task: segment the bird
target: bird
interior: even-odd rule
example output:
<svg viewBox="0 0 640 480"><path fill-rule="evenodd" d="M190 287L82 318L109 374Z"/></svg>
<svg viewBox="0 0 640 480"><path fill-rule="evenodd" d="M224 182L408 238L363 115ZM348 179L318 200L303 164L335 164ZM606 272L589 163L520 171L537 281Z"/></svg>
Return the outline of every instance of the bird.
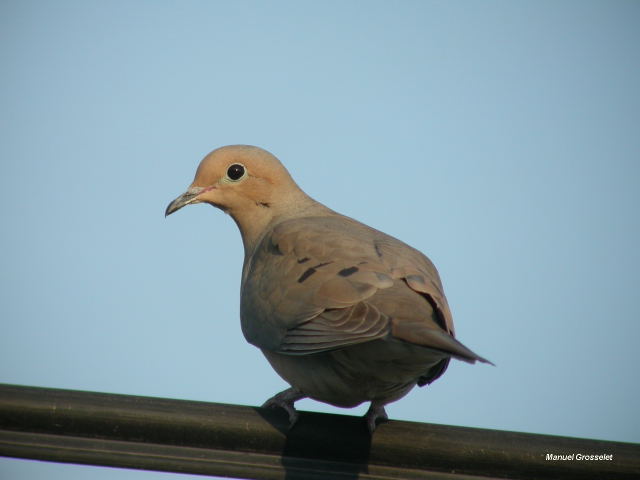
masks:
<svg viewBox="0 0 640 480"><path fill-rule="evenodd" d="M284 408L292 427L300 417L294 403L306 397L338 407L349 408L368 402L369 408L364 417L371 435L379 423L389 420L384 406L403 397L416 386L428 385L443 375L452 358L471 363L492 363L469 349L455 338L453 319L438 272L429 258L416 249L393 237L331 209L307 195L298 185L278 158L262 148L249 145L230 145L213 150L199 164L193 181L185 192L170 202L165 211L165 217L188 205L207 203L230 215L240 229L244 250L240 295L240 318L243 335L249 343L259 348L273 368L291 387L265 401L263 407ZM364 194L365 184L356 188Z"/></svg>

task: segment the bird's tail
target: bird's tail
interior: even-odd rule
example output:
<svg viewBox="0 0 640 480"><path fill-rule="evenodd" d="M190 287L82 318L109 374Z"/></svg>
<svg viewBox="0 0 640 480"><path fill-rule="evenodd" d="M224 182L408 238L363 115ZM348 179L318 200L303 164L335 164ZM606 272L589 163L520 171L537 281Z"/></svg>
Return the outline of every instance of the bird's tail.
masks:
<svg viewBox="0 0 640 480"><path fill-rule="evenodd" d="M443 331L427 327L422 322L398 321L392 320L392 336L400 340L445 352L455 358L472 364L477 361L496 366L492 362L475 353L449 334Z"/></svg>

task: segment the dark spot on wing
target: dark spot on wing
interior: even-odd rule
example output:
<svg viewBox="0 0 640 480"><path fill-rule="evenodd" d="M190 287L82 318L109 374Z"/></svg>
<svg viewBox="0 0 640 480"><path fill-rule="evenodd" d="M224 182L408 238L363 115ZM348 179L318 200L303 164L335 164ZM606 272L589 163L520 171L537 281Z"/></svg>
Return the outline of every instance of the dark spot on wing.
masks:
<svg viewBox="0 0 640 480"><path fill-rule="evenodd" d="M339 271L338 274L343 277L347 277L359 271L358 267L352 266L353 267L346 268Z"/></svg>
<svg viewBox="0 0 640 480"><path fill-rule="evenodd" d="M310 260L310 258L309 257L306 257L299 259L296 261L300 264L304 263Z"/></svg>
<svg viewBox="0 0 640 480"><path fill-rule="evenodd" d="M330 264L334 261L331 261L327 262L321 263L307 269L298 279L298 283L302 283L317 271L317 269ZM298 261L298 263L303 263L310 259L306 257Z"/></svg>
<svg viewBox="0 0 640 480"><path fill-rule="evenodd" d="M307 269L298 279L298 283L302 283L312 275L316 272L316 269L312 267L312 268Z"/></svg>
<svg viewBox="0 0 640 480"><path fill-rule="evenodd" d="M374 245L375 251L379 258L382 258L383 254L382 255L382 251L378 243L376 242L374 242Z"/></svg>
<svg viewBox="0 0 640 480"><path fill-rule="evenodd" d="M256 205L267 208L270 208L270 203L266 202L256 202Z"/></svg>

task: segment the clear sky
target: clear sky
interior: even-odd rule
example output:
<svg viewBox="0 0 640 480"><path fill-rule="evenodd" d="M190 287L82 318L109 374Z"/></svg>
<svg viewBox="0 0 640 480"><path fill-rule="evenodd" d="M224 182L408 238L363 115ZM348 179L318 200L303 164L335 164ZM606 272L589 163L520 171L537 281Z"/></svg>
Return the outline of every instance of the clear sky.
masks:
<svg viewBox="0 0 640 480"><path fill-rule="evenodd" d="M257 405L286 386L254 347L244 342L239 323L240 236L231 218L208 206L188 207L165 220L164 207L190 184L198 162L210 149L243 142L264 147L279 157L302 187L317 200L399 238L427 254L439 268L456 323L458 339L498 366L452 364L444 377L387 408L391 418L416 421L635 442L640 442L638 367L640 259L640 3L636 1L415 1L389 2L337 1L43 1L5 0L0 3L0 200L4 206L0 242L0 382L253 405ZM0 459L0 477L15 479L145 479L177 478L164 474ZM348 412L305 399L300 409L344 413Z"/></svg>

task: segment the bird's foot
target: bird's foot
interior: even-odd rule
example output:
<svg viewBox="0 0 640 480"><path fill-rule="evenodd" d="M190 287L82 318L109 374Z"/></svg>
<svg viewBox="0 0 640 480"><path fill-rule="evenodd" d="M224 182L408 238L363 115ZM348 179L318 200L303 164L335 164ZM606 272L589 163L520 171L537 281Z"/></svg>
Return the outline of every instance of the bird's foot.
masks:
<svg viewBox="0 0 640 480"><path fill-rule="evenodd" d="M296 401L306 397L302 392L294 388L289 388L277 394L265 402L262 406L264 408L275 408L279 407L284 409L287 413L289 417L289 428L291 429L296 423L299 417L299 414L293 405Z"/></svg>
<svg viewBox="0 0 640 480"><path fill-rule="evenodd" d="M388 416L386 412L383 404L379 404L372 400L370 407L364 417L370 434L373 434L377 426L377 422L382 422L388 420Z"/></svg>

